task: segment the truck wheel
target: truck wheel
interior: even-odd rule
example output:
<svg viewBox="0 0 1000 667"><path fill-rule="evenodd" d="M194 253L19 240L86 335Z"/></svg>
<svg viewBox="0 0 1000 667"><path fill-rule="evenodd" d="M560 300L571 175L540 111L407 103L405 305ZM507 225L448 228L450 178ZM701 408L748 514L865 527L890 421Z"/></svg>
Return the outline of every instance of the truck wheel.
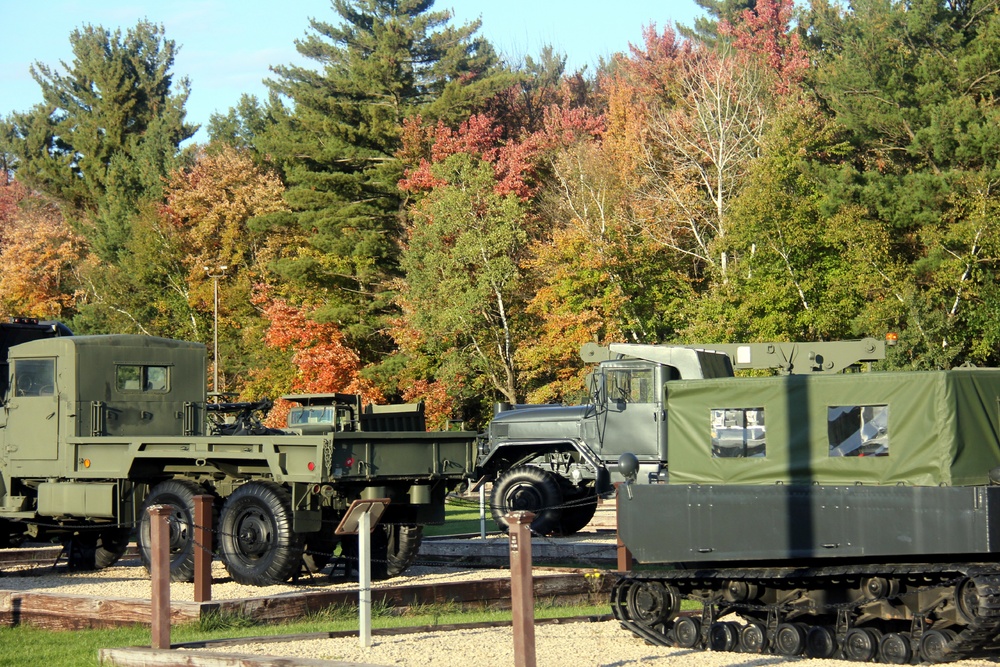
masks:
<svg viewBox="0 0 1000 667"><path fill-rule="evenodd" d="M342 539L334 532L338 523L333 514L323 510L321 531L303 534L304 546L302 561L305 570L310 573L320 572L333 558L334 552Z"/></svg>
<svg viewBox="0 0 1000 667"><path fill-rule="evenodd" d="M531 466L522 466L508 470L494 483L490 501L491 514L502 531L507 532L509 527L506 517L509 513L519 511L530 511L536 515L531 524L531 531L540 535L547 535L560 530L560 524L563 512L560 507L563 501L563 494L556 477L547 471Z"/></svg>
<svg viewBox="0 0 1000 667"><path fill-rule="evenodd" d="M99 534L95 550L95 569L102 569L114 565L125 553L132 535L132 530L128 528L117 528L103 531Z"/></svg>
<svg viewBox="0 0 1000 667"><path fill-rule="evenodd" d="M193 581L194 573L194 554L196 548L203 548L194 544L194 497L206 493L203 487L191 480L166 480L155 486L147 497L141 512L137 542L139 554L143 565L149 570L152 556L151 547L150 518L147 509L155 505L170 505L172 510L169 520L170 581L185 582Z"/></svg>
<svg viewBox="0 0 1000 667"><path fill-rule="evenodd" d="M422 535L423 527L416 525L386 525L386 578L396 577L404 573L412 564L415 560L422 542Z"/></svg>
<svg viewBox="0 0 1000 667"><path fill-rule="evenodd" d="M423 526L396 524L378 524L371 534L371 575L373 580L382 580L401 575L415 561L422 539ZM359 551L359 536L353 535L344 539L342 543L342 557L347 560L349 574L358 570Z"/></svg>
<svg viewBox="0 0 1000 667"><path fill-rule="evenodd" d="M588 525L596 513L597 497L592 487L588 487L582 491L571 494L566 494L559 530L559 534L566 536L574 534L578 532Z"/></svg>
<svg viewBox="0 0 1000 667"><path fill-rule="evenodd" d="M292 531L292 511L290 493L275 483L255 481L240 486L223 504L220 522L220 555L227 570L234 581L240 584L262 586L283 583L299 572L303 554L303 536Z"/></svg>
<svg viewBox="0 0 1000 667"><path fill-rule="evenodd" d="M98 532L86 530L73 535L68 542L68 569L73 570L96 570L108 567L117 562L125 552L131 535L131 530L127 528L109 528Z"/></svg>

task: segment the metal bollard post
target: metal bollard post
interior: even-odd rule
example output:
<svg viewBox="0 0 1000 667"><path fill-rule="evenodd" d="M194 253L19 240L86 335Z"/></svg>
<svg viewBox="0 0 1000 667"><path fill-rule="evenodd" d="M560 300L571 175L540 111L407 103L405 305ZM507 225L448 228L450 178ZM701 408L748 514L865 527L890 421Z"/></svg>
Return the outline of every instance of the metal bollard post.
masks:
<svg viewBox="0 0 1000 667"><path fill-rule="evenodd" d="M194 602L211 602L211 595L212 575L211 571L212 555L212 507L215 499L209 494L194 496L194 518L195 526L193 531L194 549Z"/></svg>
<svg viewBox="0 0 1000 667"><path fill-rule="evenodd" d="M534 513L521 511L507 515L509 529L513 634L515 667L535 667L536 661L532 572L531 541L530 524L535 517Z"/></svg>
<svg viewBox="0 0 1000 667"><path fill-rule="evenodd" d="M169 528L168 519L172 512L172 507L167 505L156 505L148 508L150 519L150 534L151 609L151 646L155 649L169 649L171 645L170 638L170 573Z"/></svg>
<svg viewBox="0 0 1000 667"><path fill-rule="evenodd" d="M480 518L480 538L485 540L486 536L486 505L485 484L480 484L479 488Z"/></svg>

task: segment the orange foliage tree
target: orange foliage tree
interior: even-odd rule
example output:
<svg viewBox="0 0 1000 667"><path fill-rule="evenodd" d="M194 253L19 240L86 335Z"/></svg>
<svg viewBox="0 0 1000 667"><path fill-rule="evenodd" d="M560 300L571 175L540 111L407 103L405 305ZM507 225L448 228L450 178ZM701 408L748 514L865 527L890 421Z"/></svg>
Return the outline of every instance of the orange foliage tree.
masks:
<svg viewBox="0 0 1000 667"><path fill-rule="evenodd" d="M255 299L262 308L264 316L268 323L263 342L268 348L290 354L293 372L281 374L280 368L256 372L257 384L280 392L322 393L337 392L360 394L366 403L379 403L385 400L384 395L374 383L360 375L361 365L359 355L345 344L345 336L335 324L317 322L310 317L315 309L305 306L293 306L283 299L271 299L264 293L260 293ZM269 425L283 425L289 405L280 401L268 417Z"/></svg>
<svg viewBox="0 0 1000 667"><path fill-rule="evenodd" d="M193 278L204 279L202 266L223 264L234 268L253 266L267 239L266 235L249 227L247 222L255 217L285 209L282 197L283 187L279 176L258 167L250 154L227 145L212 146L212 151L201 155L193 167L173 172L167 181L165 216L178 227L183 229L189 246L189 262Z"/></svg>
<svg viewBox="0 0 1000 667"><path fill-rule="evenodd" d="M213 285L206 268L216 273L219 266L226 266L225 276L219 280L219 333L221 389L243 391L248 370L264 364L259 344L269 323L253 301L254 285L274 281L268 270L269 263L303 247L302 239L285 230L259 231L250 224L253 218L284 209L282 183L276 174L258 165L248 152L225 145L212 144L190 168L172 172L165 186L165 203L161 211L164 238L176 238L184 247L181 254L184 274L173 281L183 288L188 306L198 317L197 338L210 340L214 300Z"/></svg>
<svg viewBox="0 0 1000 667"><path fill-rule="evenodd" d="M45 319L66 319L71 313L76 300L74 268L83 256L82 240L70 230L55 206L47 206L4 172L0 172L0 312L5 316L24 316Z"/></svg>

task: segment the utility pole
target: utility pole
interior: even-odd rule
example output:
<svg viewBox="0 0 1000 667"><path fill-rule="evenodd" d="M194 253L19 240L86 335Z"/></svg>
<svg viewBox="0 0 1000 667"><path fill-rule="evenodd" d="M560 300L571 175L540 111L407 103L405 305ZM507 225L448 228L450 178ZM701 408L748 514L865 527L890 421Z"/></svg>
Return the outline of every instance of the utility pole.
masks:
<svg viewBox="0 0 1000 667"><path fill-rule="evenodd" d="M213 353L213 393L217 395L219 390L218 385L218 316L219 294L218 288L219 280L225 276L228 268L225 264L213 268L206 266L204 268L208 277L213 278L214 298L214 330Z"/></svg>

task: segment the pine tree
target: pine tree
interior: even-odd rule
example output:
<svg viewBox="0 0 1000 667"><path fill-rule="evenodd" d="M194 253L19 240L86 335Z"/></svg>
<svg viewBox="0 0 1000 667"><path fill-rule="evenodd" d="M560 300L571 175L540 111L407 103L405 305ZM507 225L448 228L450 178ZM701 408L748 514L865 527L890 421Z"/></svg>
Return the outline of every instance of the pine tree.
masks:
<svg viewBox="0 0 1000 667"><path fill-rule="evenodd" d="M491 75L497 70L496 58L491 46L476 34L479 22L457 27L450 26L450 11L432 12L433 0L334 0L333 6L340 19L340 26L312 19L312 33L296 45L301 54L323 66L319 71L293 66L273 68L277 78L269 83L273 91L294 102L283 115L271 108L276 123L255 138L257 151L272 155L284 173L290 212L270 216L261 222L273 226L297 226L308 233L310 242L317 251L279 264L278 269L287 278L310 290L314 300L324 304L314 316L341 325L352 345L367 363L389 344L383 332L383 316L392 309L388 279L398 274L398 253L404 200L397 186L403 168L398 158L403 120L417 114L454 123L492 91Z"/></svg>
<svg viewBox="0 0 1000 667"><path fill-rule="evenodd" d="M744 11L756 9L756 0L695 0L696 4L704 10L707 15L695 18L693 27L683 26L678 26L678 32L684 37L702 42L709 46L714 46L720 41L719 24L722 20L732 24L737 23Z"/></svg>
<svg viewBox="0 0 1000 667"><path fill-rule="evenodd" d="M74 57L72 64L61 63L66 73L36 61L30 72L42 90L43 102L27 112L14 114L1 125L6 142L3 152L12 156L18 180L59 200L73 217L89 221L80 228L104 261L114 261L129 236L129 217L136 212L138 201L157 189L182 141L192 136L197 128L184 122L184 107L189 91L188 80L182 79L175 88L171 69L176 51L175 42L165 39L162 27L142 21L125 33L88 25L71 33L70 40Z"/></svg>
<svg viewBox="0 0 1000 667"><path fill-rule="evenodd" d="M948 367L966 362L996 364L1000 331L996 326L997 291L994 284L1000 262L1000 226L995 213L1000 207L995 185L1000 179L1000 114L996 101L1000 86L1000 16L988 0L954 3L920 0L904 3L881 0L861 0L844 9L839 3L817 0L812 6L810 37L817 46L816 88L823 104L846 134L846 157L821 172L826 191L823 213L828 217L853 212L858 221L842 241L846 251L858 255L856 284L867 281L880 289L879 301L872 301L865 316L869 331L894 330L900 333L899 353L908 357L894 362L916 367Z"/></svg>

